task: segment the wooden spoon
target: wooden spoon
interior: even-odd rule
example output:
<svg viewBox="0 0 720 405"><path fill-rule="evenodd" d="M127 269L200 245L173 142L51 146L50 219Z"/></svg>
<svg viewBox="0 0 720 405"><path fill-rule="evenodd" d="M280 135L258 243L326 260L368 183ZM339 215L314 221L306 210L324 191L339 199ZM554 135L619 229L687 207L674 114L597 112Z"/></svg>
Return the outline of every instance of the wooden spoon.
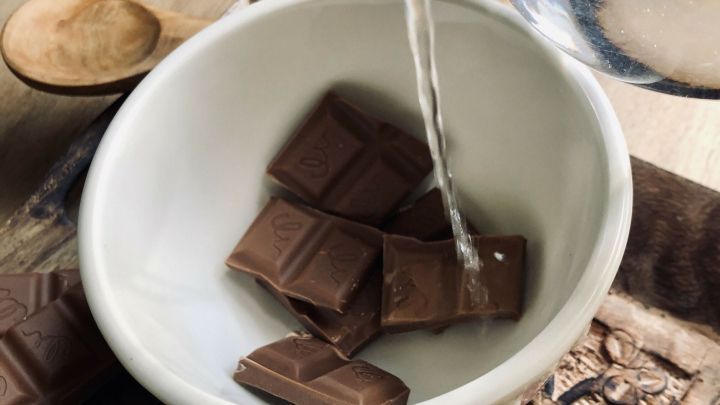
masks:
<svg viewBox="0 0 720 405"><path fill-rule="evenodd" d="M130 0L29 0L11 15L4 28L0 40L0 50L5 61L15 75L32 87L55 93L77 95L95 95L119 93L129 91L164 57L191 36L210 24L212 20L191 17L141 4Z"/></svg>

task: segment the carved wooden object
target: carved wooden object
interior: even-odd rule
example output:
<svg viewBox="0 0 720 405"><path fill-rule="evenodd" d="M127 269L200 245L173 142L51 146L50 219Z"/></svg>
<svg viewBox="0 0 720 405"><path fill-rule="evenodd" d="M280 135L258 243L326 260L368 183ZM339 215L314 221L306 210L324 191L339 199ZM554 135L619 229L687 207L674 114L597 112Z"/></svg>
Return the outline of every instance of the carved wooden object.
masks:
<svg viewBox="0 0 720 405"><path fill-rule="evenodd" d="M0 45L4 59L11 70L22 80L31 86L42 90L64 94L86 95L111 94L129 91L158 63L185 40L210 24L212 20L191 17L145 5L133 0L30 0L21 6L6 22Z"/></svg>
<svg viewBox="0 0 720 405"><path fill-rule="evenodd" d="M629 297L617 294L610 294L598 312L587 337L561 360L552 377L529 403L538 404L699 404L715 405L720 403L720 344L696 331L681 326L675 319L660 311L648 309Z"/></svg>

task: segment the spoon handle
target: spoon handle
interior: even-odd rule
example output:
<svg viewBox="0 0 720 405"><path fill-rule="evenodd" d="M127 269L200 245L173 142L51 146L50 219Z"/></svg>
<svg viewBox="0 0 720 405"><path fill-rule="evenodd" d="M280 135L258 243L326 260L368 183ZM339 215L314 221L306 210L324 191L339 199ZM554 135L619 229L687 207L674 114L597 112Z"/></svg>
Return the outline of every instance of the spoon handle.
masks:
<svg viewBox="0 0 720 405"><path fill-rule="evenodd" d="M77 228L67 215L65 204L69 192L87 169L101 139L116 112L126 98L122 96L103 112L78 138L69 148L65 155L54 164L43 182L32 195L10 218L0 229L0 265L0 273L14 273L34 271L43 272L59 269L78 268L76 234Z"/></svg>

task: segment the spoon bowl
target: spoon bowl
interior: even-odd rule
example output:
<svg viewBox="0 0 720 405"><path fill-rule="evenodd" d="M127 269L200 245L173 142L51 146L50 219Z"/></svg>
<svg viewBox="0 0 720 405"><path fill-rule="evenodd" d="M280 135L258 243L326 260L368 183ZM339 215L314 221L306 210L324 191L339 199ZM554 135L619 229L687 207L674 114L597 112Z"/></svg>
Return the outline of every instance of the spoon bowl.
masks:
<svg viewBox="0 0 720 405"><path fill-rule="evenodd" d="M10 18L4 28L0 42L3 58L15 75L31 86L46 91L63 94L86 95L113 94L130 90L163 58L188 38L210 24L211 20L196 18L158 9L130 0L30 0L18 9Z"/></svg>

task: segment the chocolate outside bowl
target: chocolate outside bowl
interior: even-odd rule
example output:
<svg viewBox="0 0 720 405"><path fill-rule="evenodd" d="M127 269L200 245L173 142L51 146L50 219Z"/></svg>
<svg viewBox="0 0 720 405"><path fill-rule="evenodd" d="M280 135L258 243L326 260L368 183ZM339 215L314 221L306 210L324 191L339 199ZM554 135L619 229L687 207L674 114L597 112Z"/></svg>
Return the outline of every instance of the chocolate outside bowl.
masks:
<svg viewBox="0 0 720 405"><path fill-rule="evenodd" d="M379 0L266 0L216 23L182 45L144 79L122 107L106 133L89 173L81 208L79 234L82 278L95 319L120 361L146 387L167 404L260 404L265 399L233 382L232 375L239 359L261 346L277 340L301 326L250 277L227 269L225 259L276 188L265 175L266 166L288 137L324 93L331 89L377 116L417 136L424 134L416 95L415 76L405 30L402 1ZM437 335L424 331L383 336L356 355L399 377L411 388L410 402L434 404L487 404L514 400L543 377L585 331L617 271L629 231L632 194L629 159L619 124L602 90L588 70L550 48L527 29L513 12L489 1L433 1L437 23L437 56L452 167L468 216L481 233L522 234L527 238L528 275L523 317L518 321L477 322L454 326Z"/></svg>

